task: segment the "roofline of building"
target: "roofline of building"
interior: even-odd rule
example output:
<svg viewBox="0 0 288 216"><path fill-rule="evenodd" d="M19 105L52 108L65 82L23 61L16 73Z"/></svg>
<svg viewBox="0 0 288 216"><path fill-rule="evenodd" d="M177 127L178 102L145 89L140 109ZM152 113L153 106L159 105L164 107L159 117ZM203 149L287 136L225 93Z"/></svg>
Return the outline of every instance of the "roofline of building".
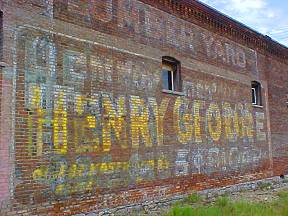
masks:
<svg viewBox="0 0 288 216"><path fill-rule="evenodd" d="M174 14L183 19L198 25L215 32L236 42L244 45L253 49L261 52L264 54L270 54L287 63L288 61L288 48L282 44L272 39L268 36L264 35L236 20L203 3L196 0L139 0L141 1L169 13Z"/></svg>
<svg viewBox="0 0 288 216"><path fill-rule="evenodd" d="M276 43L282 46L287 49L288 49L288 47L281 43L271 38L270 36L266 35L265 35L254 29L239 21L230 16L227 15L216 9L212 7L207 4L200 1L196 0L198 3L203 5L211 10L216 12L220 14L226 18L227 18L239 25L243 28L245 28L253 32L259 36L264 37L269 40L271 40Z"/></svg>
<svg viewBox="0 0 288 216"><path fill-rule="evenodd" d="M227 18L231 20L237 24L241 25L243 27L248 29L249 30L254 32L259 35L264 36L268 36L266 35L265 35L256 30L241 22L230 16L207 4L203 2L196 0L198 3L203 5L211 10L216 12L220 14L226 18ZM276 42L278 43L277 40Z"/></svg>

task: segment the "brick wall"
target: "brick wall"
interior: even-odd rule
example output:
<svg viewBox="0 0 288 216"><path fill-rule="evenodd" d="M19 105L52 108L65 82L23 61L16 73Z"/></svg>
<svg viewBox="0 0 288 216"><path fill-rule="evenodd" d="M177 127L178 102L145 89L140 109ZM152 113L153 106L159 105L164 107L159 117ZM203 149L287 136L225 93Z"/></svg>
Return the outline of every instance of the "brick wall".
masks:
<svg viewBox="0 0 288 216"><path fill-rule="evenodd" d="M278 62L273 59L268 60L269 64L269 92L269 100L271 124L273 159L273 169L275 175L280 175L288 172L287 158L287 147L288 141L287 128L288 124L287 120L288 116L287 95L288 91L288 74L287 65Z"/></svg>
<svg viewBox="0 0 288 216"><path fill-rule="evenodd" d="M288 77L285 63L264 52L252 49L234 40L168 13L137 0L114 0L96 1L57 0L51 1L30 0L26 1L3 1L4 23L4 60L8 65L2 73L1 118L1 168L0 185L4 189L1 195L2 211L10 215L28 214L37 215L67 215L129 205L155 199L170 197L191 191L233 184L280 174L287 171L285 143L287 139L287 108L284 102L288 85L283 80ZM161 82L161 70L162 56L172 56L181 62L181 74L183 82L183 91L182 95L163 92ZM263 107L252 107L251 102L251 80L261 81L262 87Z"/></svg>

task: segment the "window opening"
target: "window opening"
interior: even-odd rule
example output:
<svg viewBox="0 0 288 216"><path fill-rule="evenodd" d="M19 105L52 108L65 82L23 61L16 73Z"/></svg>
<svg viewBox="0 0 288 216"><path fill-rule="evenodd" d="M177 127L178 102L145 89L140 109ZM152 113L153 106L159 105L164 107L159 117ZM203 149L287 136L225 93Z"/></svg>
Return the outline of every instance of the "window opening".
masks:
<svg viewBox="0 0 288 216"><path fill-rule="evenodd" d="M162 62L162 86L164 90L167 90L175 92L179 92L183 89L181 89L182 86L180 72L180 62L173 58L169 57L163 57Z"/></svg>
<svg viewBox="0 0 288 216"><path fill-rule="evenodd" d="M261 90L261 85L260 83L256 81L252 81L251 85L252 93L252 104L258 106L262 106Z"/></svg>

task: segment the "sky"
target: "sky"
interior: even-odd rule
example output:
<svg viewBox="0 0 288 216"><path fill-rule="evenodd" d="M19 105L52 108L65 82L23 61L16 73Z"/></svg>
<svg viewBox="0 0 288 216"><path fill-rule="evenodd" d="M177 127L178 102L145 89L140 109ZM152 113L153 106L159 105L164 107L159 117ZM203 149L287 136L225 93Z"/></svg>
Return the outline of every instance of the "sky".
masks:
<svg viewBox="0 0 288 216"><path fill-rule="evenodd" d="M270 36L271 38L288 47L288 0L199 0L202 2L231 17L236 20L261 33Z"/></svg>

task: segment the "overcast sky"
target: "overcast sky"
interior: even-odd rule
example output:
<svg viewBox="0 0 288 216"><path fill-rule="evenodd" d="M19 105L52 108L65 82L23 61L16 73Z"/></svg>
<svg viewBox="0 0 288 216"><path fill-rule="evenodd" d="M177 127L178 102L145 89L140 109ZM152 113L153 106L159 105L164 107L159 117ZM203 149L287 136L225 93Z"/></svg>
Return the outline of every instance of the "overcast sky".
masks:
<svg viewBox="0 0 288 216"><path fill-rule="evenodd" d="M288 0L199 0L202 2L235 19L239 21L257 31L265 35L267 35L288 47Z"/></svg>

